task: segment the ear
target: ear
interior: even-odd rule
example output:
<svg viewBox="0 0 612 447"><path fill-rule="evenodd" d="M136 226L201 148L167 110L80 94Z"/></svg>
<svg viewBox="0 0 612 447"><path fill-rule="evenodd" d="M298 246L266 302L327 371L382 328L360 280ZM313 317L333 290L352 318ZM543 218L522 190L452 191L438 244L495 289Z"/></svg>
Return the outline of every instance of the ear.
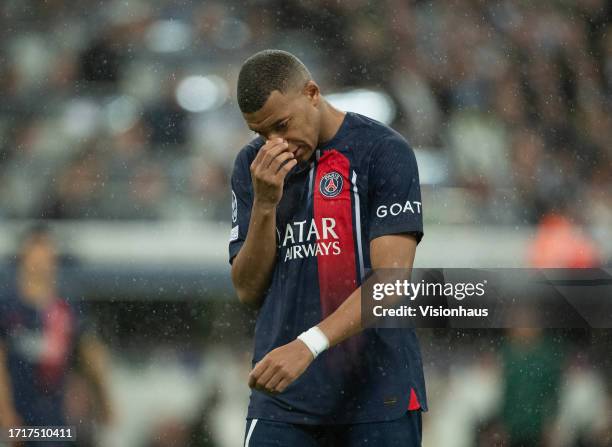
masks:
<svg viewBox="0 0 612 447"><path fill-rule="evenodd" d="M317 84L313 80L309 80L305 85L303 89L303 94L308 97L314 107L317 107L320 101L321 96L320 95L320 90Z"/></svg>

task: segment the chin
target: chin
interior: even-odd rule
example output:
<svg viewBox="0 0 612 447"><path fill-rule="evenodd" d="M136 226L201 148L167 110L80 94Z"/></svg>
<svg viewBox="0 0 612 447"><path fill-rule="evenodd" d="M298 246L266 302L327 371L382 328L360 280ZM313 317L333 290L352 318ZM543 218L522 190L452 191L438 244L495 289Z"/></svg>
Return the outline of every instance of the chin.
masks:
<svg viewBox="0 0 612 447"><path fill-rule="evenodd" d="M300 148L297 153L297 157L298 162L306 162L311 158L314 153L314 150L309 147L303 146L305 147L300 147Z"/></svg>

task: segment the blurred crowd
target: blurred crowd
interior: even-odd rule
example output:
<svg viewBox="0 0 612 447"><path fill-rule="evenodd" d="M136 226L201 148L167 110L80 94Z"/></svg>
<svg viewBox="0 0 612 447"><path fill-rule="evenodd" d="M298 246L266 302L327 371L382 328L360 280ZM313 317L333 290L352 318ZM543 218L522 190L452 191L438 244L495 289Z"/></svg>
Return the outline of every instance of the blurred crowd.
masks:
<svg viewBox="0 0 612 447"><path fill-rule="evenodd" d="M484 1L475 0L437 1L309 1L252 0L248 2L175 0L81 1L76 9L69 0L7 0L0 3L0 95L0 214L1 218L100 219L228 219L228 178L235 154L251 137L234 102L235 80L242 61L256 50L273 47L293 51L310 67L326 94L364 86L389 93L397 111L390 124L406 136L419 153L436 157L424 157L421 169L439 173L426 188L450 188L457 192L441 201L459 200L464 221L485 224L533 224L549 213L560 213L596 232L612 225L612 209L609 198L612 185L612 8L606 0ZM438 209L432 204L425 218L452 223L458 219L447 205Z"/></svg>
<svg viewBox="0 0 612 447"><path fill-rule="evenodd" d="M455 447L485 446L516 447L600 447L612 445L612 396L608 365L604 353L609 342L609 331L561 331L516 328L506 331L448 331L435 337L431 332L420 333L426 363L431 362L427 369L428 395L432 409L426 417L425 434L426 445L451 445Z"/></svg>

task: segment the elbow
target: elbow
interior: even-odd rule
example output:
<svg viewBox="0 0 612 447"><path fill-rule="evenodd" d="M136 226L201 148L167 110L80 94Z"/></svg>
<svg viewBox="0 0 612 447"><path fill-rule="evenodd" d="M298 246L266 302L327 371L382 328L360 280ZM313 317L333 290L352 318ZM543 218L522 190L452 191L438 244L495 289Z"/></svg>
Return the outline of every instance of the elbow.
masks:
<svg viewBox="0 0 612 447"><path fill-rule="evenodd" d="M249 288L240 287L234 284L237 296L241 304L246 305L253 308L259 308L261 304L261 298L260 294L256 293L252 290L247 289Z"/></svg>
<svg viewBox="0 0 612 447"><path fill-rule="evenodd" d="M232 269L232 281L235 291L240 303L248 306L258 308L260 305L261 295L255 288L244 283L244 281L240 281L236 272L235 269Z"/></svg>
<svg viewBox="0 0 612 447"><path fill-rule="evenodd" d="M234 259L231 270L231 278L235 291L240 303L256 309L261 306L265 293L265 289L263 290L258 286L258 282L254 280L253 275L247 274L241 266L239 256Z"/></svg>

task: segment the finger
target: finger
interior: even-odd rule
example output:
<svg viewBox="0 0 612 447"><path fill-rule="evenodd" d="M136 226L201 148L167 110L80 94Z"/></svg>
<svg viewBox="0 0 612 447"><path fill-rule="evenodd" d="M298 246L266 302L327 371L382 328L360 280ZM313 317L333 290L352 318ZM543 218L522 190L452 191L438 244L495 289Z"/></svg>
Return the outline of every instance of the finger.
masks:
<svg viewBox="0 0 612 447"><path fill-rule="evenodd" d="M277 174L280 169L284 164L290 160L295 158L294 154L290 152L282 152L272 161L269 167L270 171L271 169L274 174Z"/></svg>
<svg viewBox="0 0 612 447"><path fill-rule="evenodd" d="M264 365L262 361L259 361L255 366L251 372L250 371L248 382L249 387L253 388L255 385L260 375L263 370L263 365Z"/></svg>
<svg viewBox="0 0 612 447"><path fill-rule="evenodd" d="M295 159L291 159L283 165L282 165L278 171L275 175L279 180L283 180L290 171L297 165L298 161L294 158Z"/></svg>
<svg viewBox="0 0 612 447"><path fill-rule="evenodd" d="M275 393L277 387L285 377L281 371L277 371L267 382L265 385L265 387L268 392Z"/></svg>
<svg viewBox="0 0 612 447"><path fill-rule="evenodd" d="M283 142L283 138L277 138L270 140L266 141L264 145L258 150L254 159L251 165L253 167L254 167L258 166L266 153L267 149L272 145L278 144Z"/></svg>
<svg viewBox="0 0 612 447"><path fill-rule="evenodd" d="M275 394L276 393L280 393L284 391L290 384L292 382L287 378L283 378L279 383L274 389Z"/></svg>
<svg viewBox="0 0 612 447"><path fill-rule="evenodd" d="M260 149L257 153L255 158L251 164L251 169L253 170L259 167L267 168L272 160L273 160L276 154L288 149L284 147L285 143L276 141L273 143L267 144Z"/></svg>
<svg viewBox="0 0 612 447"><path fill-rule="evenodd" d="M265 168L268 168L277 157L284 152L288 151L289 146L287 142L283 141L279 143L275 143L268 148L266 150L261 160L260 165Z"/></svg>
<svg viewBox="0 0 612 447"><path fill-rule="evenodd" d="M254 160L255 163L255 161L259 163L263 158L267 151L272 147L279 144L283 143L285 141L281 138L277 138L266 141L264 145L263 144L259 150L258 150Z"/></svg>
<svg viewBox="0 0 612 447"><path fill-rule="evenodd" d="M273 378L278 371L278 367L276 366L268 366L265 371L262 372L257 380L256 385L257 389L258 388L264 389L268 387L266 385L269 380Z"/></svg>

